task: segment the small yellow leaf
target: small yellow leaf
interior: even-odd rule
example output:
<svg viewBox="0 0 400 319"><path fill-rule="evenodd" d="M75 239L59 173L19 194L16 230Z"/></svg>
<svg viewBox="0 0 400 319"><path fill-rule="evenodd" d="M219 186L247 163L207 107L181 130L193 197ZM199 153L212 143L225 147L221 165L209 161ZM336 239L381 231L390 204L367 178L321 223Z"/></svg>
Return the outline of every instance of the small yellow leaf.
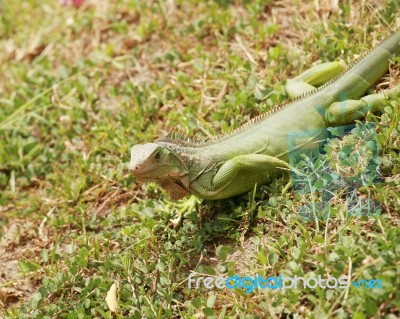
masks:
<svg viewBox="0 0 400 319"><path fill-rule="evenodd" d="M118 306L118 297L119 283L116 281L110 288L105 299L106 302L111 312L115 312L117 310Z"/></svg>

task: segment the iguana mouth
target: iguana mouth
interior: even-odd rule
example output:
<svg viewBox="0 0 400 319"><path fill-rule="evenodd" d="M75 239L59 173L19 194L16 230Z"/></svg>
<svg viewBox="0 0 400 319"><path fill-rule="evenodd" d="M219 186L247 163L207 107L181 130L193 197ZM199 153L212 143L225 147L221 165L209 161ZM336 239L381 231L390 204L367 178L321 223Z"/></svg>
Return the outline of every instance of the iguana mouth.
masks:
<svg viewBox="0 0 400 319"><path fill-rule="evenodd" d="M156 170L152 170L144 171L146 170L141 170L141 168L137 166L133 169L129 168L131 174L137 179L141 181L143 181L156 180L157 178L146 177L149 175L149 173L153 173L151 172Z"/></svg>
<svg viewBox="0 0 400 319"><path fill-rule="evenodd" d="M132 163L130 163L128 167L129 170L132 175L138 179L147 180L145 177L152 173L155 169L146 170L142 165L132 165Z"/></svg>
<svg viewBox="0 0 400 319"><path fill-rule="evenodd" d="M156 167L152 169L145 170L140 166L137 166L133 167L129 167L129 169L131 173L138 181L143 182L153 181L156 182L164 180L175 180L172 176L166 175L168 176L157 174L158 170L158 168Z"/></svg>

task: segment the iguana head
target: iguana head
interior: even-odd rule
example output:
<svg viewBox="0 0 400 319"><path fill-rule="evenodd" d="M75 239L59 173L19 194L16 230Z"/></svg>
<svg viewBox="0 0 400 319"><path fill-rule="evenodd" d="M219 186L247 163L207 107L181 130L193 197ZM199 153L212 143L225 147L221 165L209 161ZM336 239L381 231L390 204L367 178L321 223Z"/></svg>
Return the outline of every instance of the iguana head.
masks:
<svg viewBox="0 0 400 319"><path fill-rule="evenodd" d="M179 199L189 194L189 171L187 166L177 154L176 154L164 145L156 143L150 143L146 144L133 146L131 150L131 158L129 166L129 169L139 182L156 182L164 188L168 190L172 199Z"/></svg>

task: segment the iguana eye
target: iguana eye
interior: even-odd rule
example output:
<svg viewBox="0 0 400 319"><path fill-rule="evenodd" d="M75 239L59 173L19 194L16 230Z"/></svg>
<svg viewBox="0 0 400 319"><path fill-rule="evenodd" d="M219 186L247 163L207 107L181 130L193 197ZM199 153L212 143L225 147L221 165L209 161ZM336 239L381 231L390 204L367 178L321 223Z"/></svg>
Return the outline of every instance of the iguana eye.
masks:
<svg viewBox="0 0 400 319"><path fill-rule="evenodd" d="M159 152L155 153L154 158L154 159L159 160L161 157L160 153Z"/></svg>

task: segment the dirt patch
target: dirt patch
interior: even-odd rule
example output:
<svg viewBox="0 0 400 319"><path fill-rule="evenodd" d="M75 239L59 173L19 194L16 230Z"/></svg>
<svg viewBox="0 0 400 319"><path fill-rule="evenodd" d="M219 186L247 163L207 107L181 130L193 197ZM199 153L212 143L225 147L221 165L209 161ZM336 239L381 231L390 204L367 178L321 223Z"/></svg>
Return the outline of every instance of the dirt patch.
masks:
<svg viewBox="0 0 400 319"><path fill-rule="evenodd" d="M40 270L27 274L23 274L19 265L20 260L24 261L28 260L40 265L40 253L48 244L47 236L40 236L39 225L21 220L13 220L13 222L3 228L3 236L0 240L0 310L6 309L13 304L30 298L33 292L36 292L39 284L44 273Z"/></svg>

